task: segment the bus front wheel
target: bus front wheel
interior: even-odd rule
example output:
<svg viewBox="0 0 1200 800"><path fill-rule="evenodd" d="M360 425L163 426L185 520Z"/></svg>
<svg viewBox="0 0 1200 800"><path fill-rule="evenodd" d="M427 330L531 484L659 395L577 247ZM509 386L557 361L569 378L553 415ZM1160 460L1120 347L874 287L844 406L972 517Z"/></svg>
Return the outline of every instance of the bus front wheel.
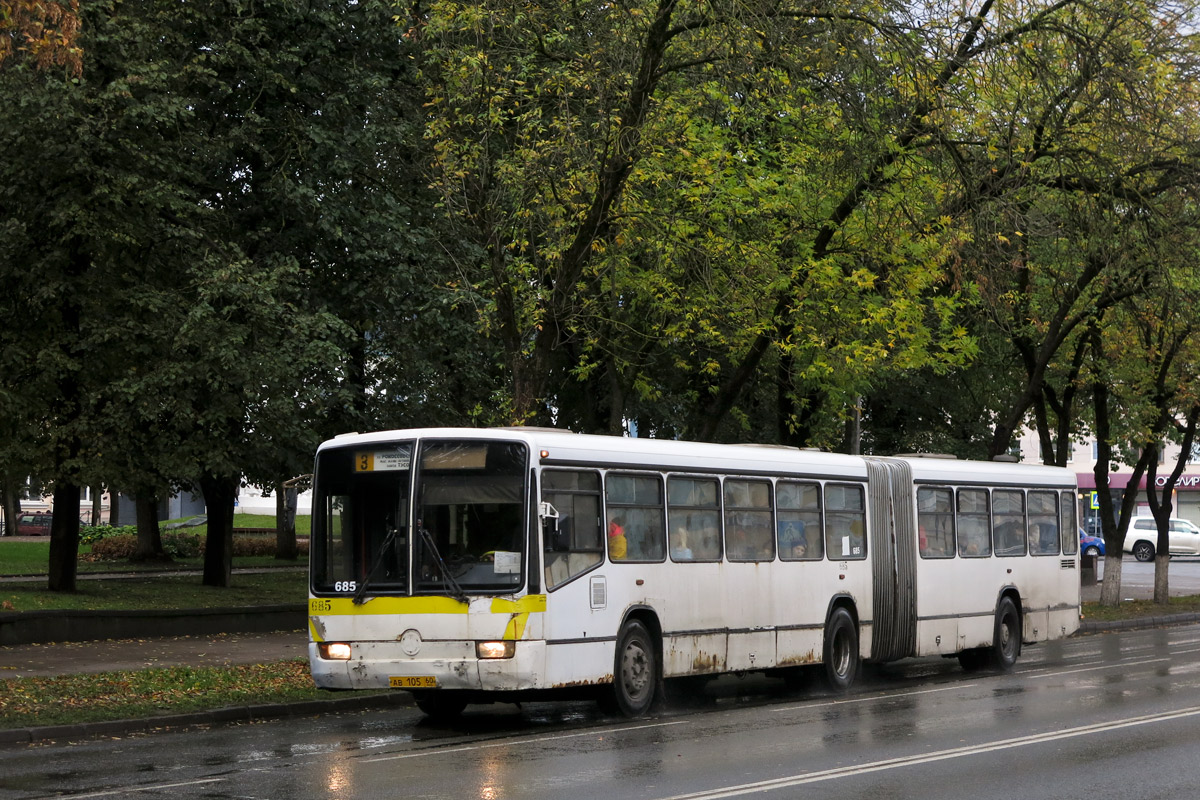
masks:
<svg viewBox="0 0 1200 800"><path fill-rule="evenodd" d="M825 682L831 690L840 693L848 691L857 676L860 663L858 633L853 617L845 607L838 607L833 610L827 622L824 639L823 652L824 672Z"/></svg>
<svg viewBox="0 0 1200 800"><path fill-rule="evenodd" d="M462 713L467 704L466 700L453 691L439 690L413 691L414 702L422 712L435 721L443 721L455 718Z"/></svg>
<svg viewBox="0 0 1200 800"><path fill-rule="evenodd" d="M637 717L646 714L654 701L658 680L657 653L652 635L640 621L632 620L625 625L618 639L614 668L613 697L617 710L626 717Z"/></svg>

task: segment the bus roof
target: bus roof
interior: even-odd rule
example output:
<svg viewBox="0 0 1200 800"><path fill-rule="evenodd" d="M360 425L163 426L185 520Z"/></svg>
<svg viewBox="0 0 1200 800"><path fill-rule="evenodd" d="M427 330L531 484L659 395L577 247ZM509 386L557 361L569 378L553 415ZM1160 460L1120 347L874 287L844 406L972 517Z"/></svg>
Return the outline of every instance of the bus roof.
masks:
<svg viewBox="0 0 1200 800"><path fill-rule="evenodd" d="M705 472L813 475L859 480L867 478L866 457L787 447L749 444L717 444L687 441L584 434L545 428L447 428L410 429L346 434L323 443L319 449L354 446L416 438L509 440L524 442L543 466L607 466ZM903 460L911 465L914 481L926 483L1016 483L1074 488L1075 476L1068 469L1038 465L904 456L880 460Z"/></svg>

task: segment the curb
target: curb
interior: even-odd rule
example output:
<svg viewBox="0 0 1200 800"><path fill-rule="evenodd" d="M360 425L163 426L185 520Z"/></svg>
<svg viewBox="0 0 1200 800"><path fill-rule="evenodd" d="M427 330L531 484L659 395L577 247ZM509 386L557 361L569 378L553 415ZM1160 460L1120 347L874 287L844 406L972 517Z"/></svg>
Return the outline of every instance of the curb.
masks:
<svg viewBox="0 0 1200 800"><path fill-rule="evenodd" d="M1109 621L1082 622L1077 633L1084 634L1143 628L1151 628L1200 622L1200 612L1184 612L1178 614L1144 617L1132 619Z"/></svg>
<svg viewBox="0 0 1200 800"><path fill-rule="evenodd" d="M9 729L0 729L0 746L26 744L55 739L79 739L144 732L166 728L181 728L205 725L275 719L413 706L413 699L407 691L336 699L226 707L202 711L135 719L127 719Z"/></svg>
<svg viewBox="0 0 1200 800"><path fill-rule="evenodd" d="M133 639L159 636L190 635L204 635L220 633L260 633L284 630L303 630L307 623L307 603L285 605L194 609L77 611L50 610L0 613L0 645L9 646L53 642L76 642L115 639Z"/></svg>

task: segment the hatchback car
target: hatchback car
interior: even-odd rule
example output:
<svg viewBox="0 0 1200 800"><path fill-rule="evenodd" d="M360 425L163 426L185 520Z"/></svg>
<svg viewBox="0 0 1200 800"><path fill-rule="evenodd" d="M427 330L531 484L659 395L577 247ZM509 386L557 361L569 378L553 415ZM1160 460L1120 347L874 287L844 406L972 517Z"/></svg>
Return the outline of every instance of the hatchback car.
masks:
<svg viewBox="0 0 1200 800"><path fill-rule="evenodd" d="M1080 552L1085 555L1101 556L1105 555L1105 547L1103 538L1086 533L1081 527L1079 530Z"/></svg>
<svg viewBox="0 0 1200 800"><path fill-rule="evenodd" d="M1133 519L1125 538L1123 550L1134 555L1138 561L1147 562L1154 558L1157 546L1158 534L1157 521L1152 517L1138 517ZM1200 528L1187 520L1172 517L1169 521L1169 555L1200 555Z"/></svg>
<svg viewBox="0 0 1200 800"><path fill-rule="evenodd" d="M22 513L18 519L16 534L22 536L49 535L52 521L52 513Z"/></svg>

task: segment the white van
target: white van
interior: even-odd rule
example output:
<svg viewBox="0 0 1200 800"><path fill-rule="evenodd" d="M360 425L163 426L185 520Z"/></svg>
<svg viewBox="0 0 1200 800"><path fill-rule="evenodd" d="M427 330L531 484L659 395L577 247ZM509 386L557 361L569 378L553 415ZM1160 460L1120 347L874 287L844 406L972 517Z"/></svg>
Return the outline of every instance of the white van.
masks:
<svg viewBox="0 0 1200 800"><path fill-rule="evenodd" d="M1125 538L1123 550L1128 553L1132 553L1138 561L1145 562L1153 560L1156 551L1158 536L1157 521L1152 517L1135 517L1132 522ZM1169 555L1200 555L1200 529L1190 521L1172 517L1169 521Z"/></svg>

